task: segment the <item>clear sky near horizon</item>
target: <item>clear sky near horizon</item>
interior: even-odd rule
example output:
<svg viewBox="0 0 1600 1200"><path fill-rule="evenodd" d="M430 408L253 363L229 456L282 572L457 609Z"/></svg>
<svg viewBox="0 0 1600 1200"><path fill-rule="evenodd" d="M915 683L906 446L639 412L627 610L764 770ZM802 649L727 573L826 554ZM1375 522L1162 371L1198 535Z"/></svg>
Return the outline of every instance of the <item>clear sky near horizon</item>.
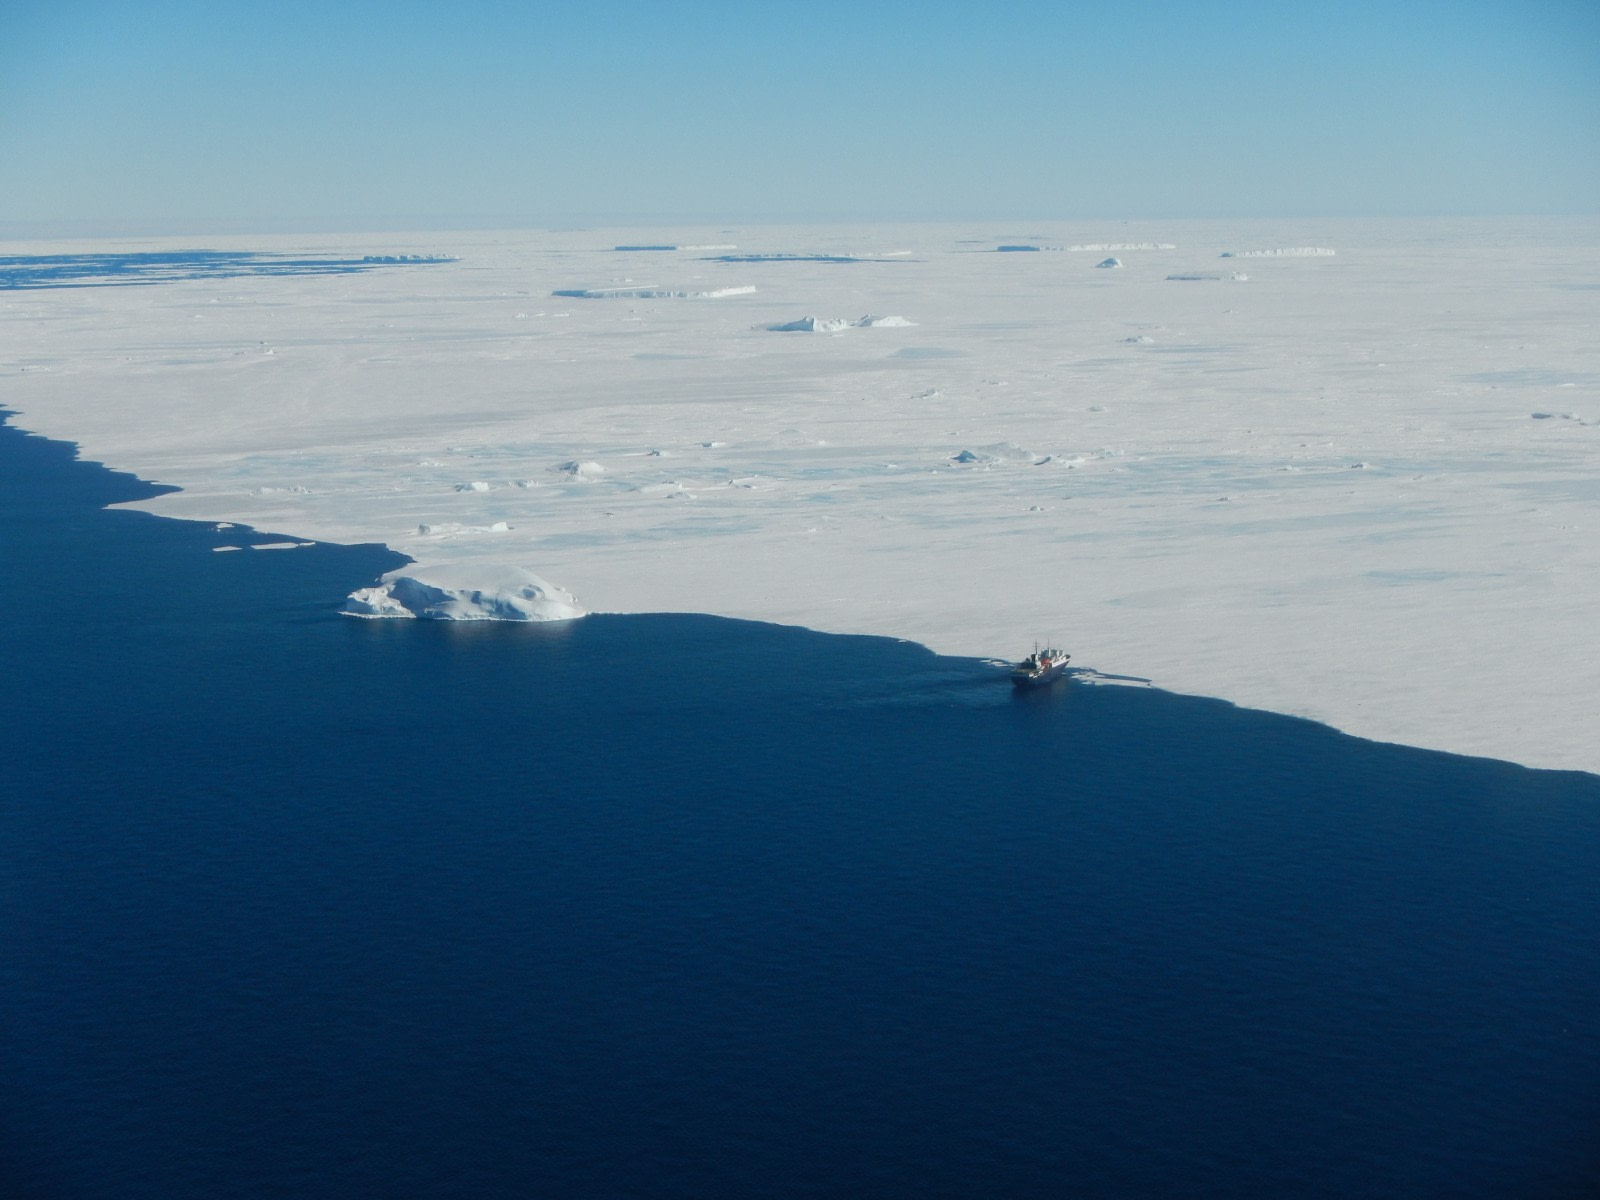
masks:
<svg viewBox="0 0 1600 1200"><path fill-rule="evenodd" d="M0 233L399 228L692 222L1594 213L1600 210L1600 7L1588 0L1432 0L1291 4L1276 0L978 5L890 0L793 4L721 3L300 2L12 0L0 7Z"/></svg>

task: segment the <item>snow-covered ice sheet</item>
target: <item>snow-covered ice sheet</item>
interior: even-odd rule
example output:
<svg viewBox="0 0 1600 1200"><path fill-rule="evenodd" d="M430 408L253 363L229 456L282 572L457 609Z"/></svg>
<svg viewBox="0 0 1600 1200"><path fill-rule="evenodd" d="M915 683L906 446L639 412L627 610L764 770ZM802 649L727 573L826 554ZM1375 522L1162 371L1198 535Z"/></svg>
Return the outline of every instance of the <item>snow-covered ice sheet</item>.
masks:
<svg viewBox="0 0 1600 1200"><path fill-rule="evenodd" d="M196 280L141 287L36 290L5 296L1 397L22 427L80 443L85 456L184 489L140 504L153 511L335 541L382 541L418 560L413 579L448 579L443 608L472 597L523 594L530 610L697 611L914 639L942 652L1007 657L1059 638L1083 665L1326 722L1358 735L1548 766L1600 771L1600 226L1582 218L1424 223L1309 221L626 230L229 239L231 249L342 255L453 254L459 261L349 275ZM629 286L643 244L676 291L718 295L713 304L621 295L603 304L554 292ZM843 337L774 337L797 313L902 313L906 321ZM1216 275L1221 253L1288 246L1253 256L1248 281L1226 286L1172 284L1170 276ZM1088 254L993 254L1014 243L1135 252L1107 272ZM10 243L9 254L105 250L108 244ZM702 248L734 244L740 262L706 260Z"/></svg>

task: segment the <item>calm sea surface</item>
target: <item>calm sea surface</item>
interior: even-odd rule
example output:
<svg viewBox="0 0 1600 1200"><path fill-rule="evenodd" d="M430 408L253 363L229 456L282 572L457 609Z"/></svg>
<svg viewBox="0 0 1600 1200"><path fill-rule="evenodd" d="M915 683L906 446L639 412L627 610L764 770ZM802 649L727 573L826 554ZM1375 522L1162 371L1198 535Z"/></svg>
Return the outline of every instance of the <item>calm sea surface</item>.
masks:
<svg viewBox="0 0 1600 1200"><path fill-rule="evenodd" d="M991 667L899 643L682 615L599 617L553 627L356 621L333 614L338 599L399 560L379 547L213 553L212 546L273 537L100 508L154 490L5 427L0 449L0 1195L22 1199L957 1197L1594 1197L1600 1188L1600 780L1355 740L1312 724L1141 688L1074 683L1019 697Z"/></svg>

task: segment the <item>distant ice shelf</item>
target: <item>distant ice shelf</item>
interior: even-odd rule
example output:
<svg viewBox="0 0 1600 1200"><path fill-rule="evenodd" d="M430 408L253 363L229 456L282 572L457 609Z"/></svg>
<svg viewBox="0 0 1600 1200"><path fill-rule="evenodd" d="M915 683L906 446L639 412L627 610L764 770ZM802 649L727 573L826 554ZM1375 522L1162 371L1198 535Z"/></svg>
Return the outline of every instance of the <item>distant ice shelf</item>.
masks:
<svg viewBox="0 0 1600 1200"><path fill-rule="evenodd" d="M665 289L653 285L645 286L628 285L615 287L554 290L551 295L559 297L594 299L706 299L751 294L757 290L754 286L732 286L700 290L684 289Z"/></svg>
<svg viewBox="0 0 1600 1200"><path fill-rule="evenodd" d="M1040 251L1063 252L1119 252L1161 250L1172 250L1177 248L1176 244L1170 243L1142 242L1096 242L1064 245L1050 245L1029 243L1011 244L1001 244L995 248L1000 252L1017 252Z"/></svg>
<svg viewBox="0 0 1600 1200"><path fill-rule="evenodd" d="M1222 252L1220 257L1227 258L1305 257L1331 257L1336 255L1336 250L1317 247L1289 247L1285 248L1229 251Z"/></svg>

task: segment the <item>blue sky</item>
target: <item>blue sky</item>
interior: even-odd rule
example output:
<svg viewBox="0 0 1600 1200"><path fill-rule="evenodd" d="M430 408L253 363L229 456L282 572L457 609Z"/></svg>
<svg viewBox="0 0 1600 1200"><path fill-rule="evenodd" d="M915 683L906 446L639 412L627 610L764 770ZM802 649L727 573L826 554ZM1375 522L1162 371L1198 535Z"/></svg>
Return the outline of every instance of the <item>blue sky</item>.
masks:
<svg viewBox="0 0 1600 1200"><path fill-rule="evenodd" d="M61 222L89 231L578 224L679 222L1591 213L1600 211L1600 6L1583 0L1487 0L1296 3L954 4L856 3L351 3L9 1L0 8L0 227Z"/></svg>

